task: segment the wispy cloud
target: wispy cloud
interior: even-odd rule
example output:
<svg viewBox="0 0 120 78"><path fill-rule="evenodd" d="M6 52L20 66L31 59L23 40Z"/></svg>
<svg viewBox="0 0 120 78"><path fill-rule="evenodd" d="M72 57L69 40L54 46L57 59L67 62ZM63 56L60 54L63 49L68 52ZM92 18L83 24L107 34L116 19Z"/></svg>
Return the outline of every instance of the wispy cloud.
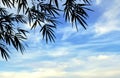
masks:
<svg viewBox="0 0 120 78"><path fill-rule="evenodd" d="M61 28L56 32L59 34L63 33L62 34L62 36L61 40L65 40L69 38L74 34L77 32L76 28L75 28L71 26L66 26L68 27Z"/></svg>
<svg viewBox="0 0 120 78"><path fill-rule="evenodd" d="M96 5L100 5L102 2L102 0L95 0L96 4Z"/></svg>
<svg viewBox="0 0 120 78"><path fill-rule="evenodd" d="M75 57L68 59L65 61L65 60L61 62L55 61L50 60L50 61L39 62L40 64L39 64L40 66L35 69L33 70L35 71L30 71L32 72L25 70L27 71L13 72L2 72L0 73L0 77L5 78L34 78L32 77L39 78L81 78L79 77L84 78L119 78L120 76L119 77L120 71L120 66L119 68L120 62L119 64L120 55L118 55L112 54L114 55L109 54L105 54L101 55L97 54L98 55L90 55L86 57L83 58L79 57ZM41 67L40 63L41 64L43 65Z"/></svg>
<svg viewBox="0 0 120 78"><path fill-rule="evenodd" d="M95 32L97 35L102 35L110 33L114 31L120 31L120 24L119 19L120 21L119 16L120 12L119 8L120 6L118 2L118 0L114 0L116 1L111 1L112 3L112 5L108 7L108 9L106 9L106 10L99 19L98 22L96 22L94 26ZM105 7L106 6L107 7L107 2L106 5L102 5Z"/></svg>

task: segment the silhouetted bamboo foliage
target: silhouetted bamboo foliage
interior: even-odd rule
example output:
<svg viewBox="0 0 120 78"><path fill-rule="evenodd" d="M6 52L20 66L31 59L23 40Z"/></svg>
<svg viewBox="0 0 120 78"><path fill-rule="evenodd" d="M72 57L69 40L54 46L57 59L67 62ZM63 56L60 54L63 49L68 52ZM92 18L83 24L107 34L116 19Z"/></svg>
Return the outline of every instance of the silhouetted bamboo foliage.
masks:
<svg viewBox="0 0 120 78"><path fill-rule="evenodd" d="M56 38L54 33L54 29L56 29L58 21L59 18L57 17L61 16L62 12L64 12L64 15L65 21L68 21L72 23L72 26L75 26L78 30L77 25L79 24L86 29L87 23L86 24L86 20L88 16L88 15L86 11L88 10L93 11L90 9L86 7L92 5L90 4L90 0L1 0L0 3L1 4L0 9L0 50L2 58L6 59L6 60L10 57L9 54L9 49L7 48L12 45L18 52L19 50L22 52L25 50L24 46L22 42L23 40L27 39L26 33L28 32L23 28L17 27L16 24L19 23L23 24L28 22L31 27L31 29L37 28L35 27L38 26L40 27L40 32L42 35L43 39L45 39L46 43L51 42L55 42L55 38ZM8 8L10 9L14 9L18 11L16 13L8 12ZM7 8L3 8L3 7L7 7ZM64 4L61 4L62 3Z"/></svg>

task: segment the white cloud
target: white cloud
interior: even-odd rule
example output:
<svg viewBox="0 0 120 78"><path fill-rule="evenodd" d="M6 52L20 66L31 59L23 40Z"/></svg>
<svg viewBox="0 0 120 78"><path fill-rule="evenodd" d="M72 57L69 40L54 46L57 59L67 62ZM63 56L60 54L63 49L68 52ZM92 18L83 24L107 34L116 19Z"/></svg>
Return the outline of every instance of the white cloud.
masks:
<svg viewBox="0 0 120 78"><path fill-rule="evenodd" d="M71 27L73 26L68 26L63 28L62 27L59 31L58 29L58 33L63 33L62 39L60 40L65 40L69 38L74 34L77 32L76 28Z"/></svg>
<svg viewBox="0 0 120 78"><path fill-rule="evenodd" d="M95 32L97 35L101 35L109 33L113 31L120 31L120 24L119 19L120 21L119 17L120 13L119 7L120 7L118 0L114 0L116 1L111 1L112 3L112 5L108 6L107 3L103 5L104 7L102 8L106 8L105 7L109 9L106 9L106 10L103 14L98 21L99 22L96 22L94 26L95 28Z"/></svg>
<svg viewBox="0 0 120 78"><path fill-rule="evenodd" d="M119 25L118 24L119 22L115 20L111 20L110 22L110 19L108 23L108 20L105 24L105 21L103 24L103 22L101 23L97 23L95 26L95 31L97 35L101 35L109 33L113 31L120 31Z"/></svg>
<svg viewBox="0 0 120 78"><path fill-rule="evenodd" d="M92 56L88 58L91 60L95 60L100 61L101 59L101 61L110 59L112 57L110 56L104 55L101 55L97 56Z"/></svg>
<svg viewBox="0 0 120 78"><path fill-rule="evenodd" d="M26 71L8 72L1 72L0 75L1 78L119 78L120 76L119 77L120 71L120 66L119 68L120 62L119 63L120 55L114 54L115 55L105 54L103 55L99 54L97 55L90 55L86 57L83 58L79 57L74 57L69 59L65 61L65 60L61 62L57 61L52 61L52 60L44 62L39 62L40 64L39 63L40 67L36 66L37 68L36 67L33 71L29 71L29 73L26 69ZM71 71L66 71L69 70ZM41 65L42 63L42 67Z"/></svg>
<svg viewBox="0 0 120 78"><path fill-rule="evenodd" d="M28 40L27 38L27 43L29 43L29 45L27 46L32 47L38 46L38 45L36 44L39 44L39 46L40 46L43 45L38 43L40 43L41 41L42 43L42 36L40 32L38 32L40 30L38 29L39 30L35 30L31 31L28 35L27 33ZM36 31L37 31L37 32L33 32Z"/></svg>
<svg viewBox="0 0 120 78"><path fill-rule="evenodd" d="M96 5L100 5L102 1L103 0L94 0L96 1Z"/></svg>
<svg viewBox="0 0 120 78"><path fill-rule="evenodd" d="M57 48L50 51L48 51L46 55L53 57L60 57L68 55L69 51L68 53L68 48L60 47L62 48Z"/></svg>

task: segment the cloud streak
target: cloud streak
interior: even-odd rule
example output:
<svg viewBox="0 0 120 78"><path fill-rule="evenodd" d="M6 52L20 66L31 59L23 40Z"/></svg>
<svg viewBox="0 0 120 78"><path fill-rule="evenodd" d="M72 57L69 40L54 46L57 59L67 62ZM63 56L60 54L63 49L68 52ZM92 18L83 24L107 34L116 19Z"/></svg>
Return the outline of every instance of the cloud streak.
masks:
<svg viewBox="0 0 120 78"><path fill-rule="evenodd" d="M119 19L120 21L119 17L120 13L119 9L120 5L119 6L118 0L113 1L111 3L113 4L107 8L109 9L106 9L106 10L103 14L99 19L98 22L96 22L94 26L95 27L94 30L95 28L95 33L98 35L102 35L110 33L114 31L120 31L120 24ZM103 5L104 7L107 6L107 3Z"/></svg>
<svg viewBox="0 0 120 78"><path fill-rule="evenodd" d="M102 54L101 55L97 54L98 55L89 55L88 57L84 58L78 57L74 57L65 61L60 62L56 61L52 61L52 60L44 62L38 62L43 65L41 67L41 65L32 71L31 72L26 70L27 71L11 72L1 72L0 75L1 78L34 78L32 77L37 78L119 78L120 76L119 77L120 71L120 66L119 68L120 62L119 63L120 55Z"/></svg>

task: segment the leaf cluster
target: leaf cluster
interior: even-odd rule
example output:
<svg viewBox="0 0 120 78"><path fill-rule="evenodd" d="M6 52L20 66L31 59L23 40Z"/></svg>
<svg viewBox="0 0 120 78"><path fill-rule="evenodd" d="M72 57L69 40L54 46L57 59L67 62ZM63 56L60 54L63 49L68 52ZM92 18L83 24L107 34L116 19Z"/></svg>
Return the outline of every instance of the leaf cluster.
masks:
<svg viewBox="0 0 120 78"><path fill-rule="evenodd" d="M12 9L16 9L17 11L17 13L10 13L5 9L7 8L3 8L0 6L0 43L0 50L2 57L6 59L6 61L9 57L7 45L8 46L14 45L13 46L16 50L20 50L22 52L24 51L24 47L22 43L23 40L27 38L26 33L27 31L23 29L19 28L16 27L16 23L29 23L29 24L31 27L31 29L35 29L38 25L40 28L40 32L42 35L43 39L45 39L46 43L51 42L55 42L55 38L56 38L54 31L57 27L57 25L59 22L59 18L57 17L61 16L62 12L64 13L63 18L64 16L65 21L71 22L73 27L74 25L78 31L78 24L80 24L85 30L87 25L86 20L88 16L87 11L87 10L92 11L92 10L86 7L92 5L90 4L91 0L1 0L0 3L8 8ZM25 18L26 16L26 20Z"/></svg>
<svg viewBox="0 0 120 78"><path fill-rule="evenodd" d="M17 27L16 28L14 23L16 22L17 23L26 23L26 20L25 20L23 15L18 15L20 14L16 15L14 14L10 14L6 11L7 10L1 7L0 8L0 52L2 56L2 58L5 58L7 60L9 57L9 53L8 55L9 51L7 47L7 46L11 46L11 45L18 51L20 50L22 52L24 51L24 47L21 41L27 38L26 36L26 32L29 32L25 30Z"/></svg>

